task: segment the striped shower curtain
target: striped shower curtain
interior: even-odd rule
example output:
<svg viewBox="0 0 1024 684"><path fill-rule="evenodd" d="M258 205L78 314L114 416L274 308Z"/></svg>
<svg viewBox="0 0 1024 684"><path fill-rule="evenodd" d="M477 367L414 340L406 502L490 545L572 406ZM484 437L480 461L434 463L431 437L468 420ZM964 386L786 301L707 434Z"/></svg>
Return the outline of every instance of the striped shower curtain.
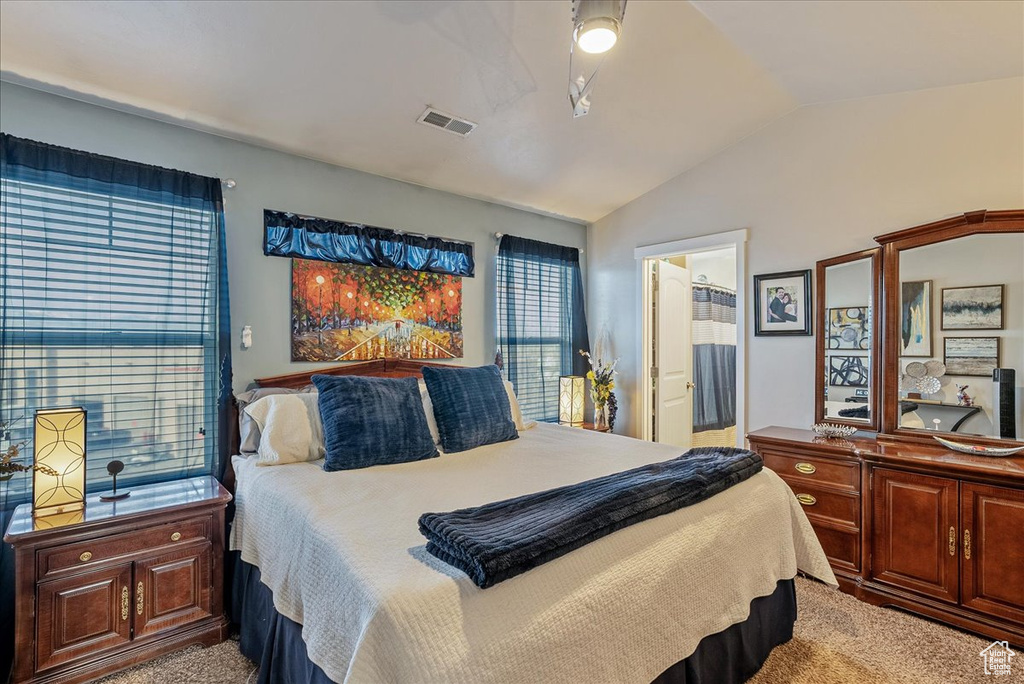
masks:
<svg viewBox="0 0 1024 684"><path fill-rule="evenodd" d="M734 291L716 286L694 283L693 288L693 324L692 328L694 389L693 446L734 446L736 442L736 398L735 394L736 366L736 295Z"/></svg>

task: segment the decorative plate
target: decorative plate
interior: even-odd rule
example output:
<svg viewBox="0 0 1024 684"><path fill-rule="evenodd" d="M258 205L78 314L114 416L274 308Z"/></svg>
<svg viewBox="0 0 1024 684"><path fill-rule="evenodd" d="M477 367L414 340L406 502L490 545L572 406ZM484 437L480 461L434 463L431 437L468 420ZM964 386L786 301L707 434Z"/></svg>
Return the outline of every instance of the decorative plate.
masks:
<svg viewBox="0 0 1024 684"><path fill-rule="evenodd" d="M913 362L906 364L905 373L913 378L918 379L925 377L927 374L927 369L924 363L918 362Z"/></svg>
<svg viewBox="0 0 1024 684"><path fill-rule="evenodd" d="M918 380L918 390L924 394L933 394L938 393L941 389L941 383L939 379L935 377L926 377Z"/></svg>
<svg viewBox="0 0 1024 684"><path fill-rule="evenodd" d="M939 378L945 375L947 371L945 364L943 362L936 360L930 360L925 363L926 375L936 378Z"/></svg>
<svg viewBox="0 0 1024 684"><path fill-rule="evenodd" d="M914 378L906 374L902 374L900 382L900 390L907 392L918 392L918 379Z"/></svg>
<svg viewBox="0 0 1024 684"><path fill-rule="evenodd" d="M858 428L854 426L839 425L830 423L816 423L811 429L819 436L830 438L843 438L848 437L857 431Z"/></svg>
<svg viewBox="0 0 1024 684"><path fill-rule="evenodd" d="M1010 447L989 447L962 443L934 436L934 439L944 446L958 452L968 454L993 457L1008 456L1024 451L1024 446Z"/></svg>

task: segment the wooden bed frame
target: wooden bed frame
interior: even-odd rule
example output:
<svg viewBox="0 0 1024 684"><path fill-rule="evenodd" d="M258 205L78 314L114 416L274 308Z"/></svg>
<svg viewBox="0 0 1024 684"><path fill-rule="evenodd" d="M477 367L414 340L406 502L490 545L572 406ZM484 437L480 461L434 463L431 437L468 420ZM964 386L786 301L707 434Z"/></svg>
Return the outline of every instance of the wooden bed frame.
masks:
<svg viewBox="0 0 1024 684"><path fill-rule="evenodd" d="M352 375L372 377L387 377L394 378L413 377L422 378L422 367L452 367L452 364L445 364L399 359L378 359L369 361L350 363L338 366L254 379L253 384L257 388L277 387L291 389L300 389L312 384L312 375L331 375L335 376ZM239 453L240 445L238 406L233 395L228 412L228 424L230 449L221 483L230 491L234 491L235 476L230 458Z"/></svg>
<svg viewBox="0 0 1024 684"><path fill-rule="evenodd" d="M379 359L363 362L357 362L329 368L323 368L283 375L255 379L254 384L259 388L278 387L297 389L312 384L312 375L353 375L375 377L422 377L421 368L426 367L451 367L451 365L399 359Z"/></svg>

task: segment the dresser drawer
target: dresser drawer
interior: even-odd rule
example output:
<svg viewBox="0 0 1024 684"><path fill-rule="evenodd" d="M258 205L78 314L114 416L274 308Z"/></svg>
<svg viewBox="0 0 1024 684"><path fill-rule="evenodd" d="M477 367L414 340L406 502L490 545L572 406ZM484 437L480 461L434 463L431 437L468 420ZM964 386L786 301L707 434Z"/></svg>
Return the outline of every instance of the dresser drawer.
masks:
<svg viewBox="0 0 1024 684"><path fill-rule="evenodd" d="M212 531L212 516L205 516L174 523L160 525L42 550L37 552L38 579L90 569L110 560L164 546L184 544L190 541L209 539Z"/></svg>
<svg viewBox="0 0 1024 684"><path fill-rule="evenodd" d="M771 448L763 448L759 450L765 465L785 479L841 488L854 492L860 492L861 471L859 462L847 462L785 452Z"/></svg>
<svg viewBox="0 0 1024 684"><path fill-rule="evenodd" d="M809 483L805 480L783 476L781 477L789 485L796 495L809 519L813 522L816 518L840 523L856 528L860 526L861 508L861 500L859 495L854 493L843 493L828 489L821 488Z"/></svg>
<svg viewBox="0 0 1024 684"><path fill-rule="evenodd" d="M812 520L812 525L824 552L833 567L851 570L856 572L860 572L860 554L861 535L859 529L845 529L835 526L825 524Z"/></svg>

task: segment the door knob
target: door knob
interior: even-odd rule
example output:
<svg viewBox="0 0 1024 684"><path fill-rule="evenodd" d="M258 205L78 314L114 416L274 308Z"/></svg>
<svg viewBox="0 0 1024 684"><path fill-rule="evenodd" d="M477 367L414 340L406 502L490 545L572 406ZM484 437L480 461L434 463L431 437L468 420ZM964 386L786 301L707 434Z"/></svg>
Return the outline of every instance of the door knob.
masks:
<svg viewBox="0 0 1024 684"><path fill-rule="evenodd" d="M695 384L691 381L687 381L686 384L686 388L690 390L691 390L695 388Z"/></svg>

